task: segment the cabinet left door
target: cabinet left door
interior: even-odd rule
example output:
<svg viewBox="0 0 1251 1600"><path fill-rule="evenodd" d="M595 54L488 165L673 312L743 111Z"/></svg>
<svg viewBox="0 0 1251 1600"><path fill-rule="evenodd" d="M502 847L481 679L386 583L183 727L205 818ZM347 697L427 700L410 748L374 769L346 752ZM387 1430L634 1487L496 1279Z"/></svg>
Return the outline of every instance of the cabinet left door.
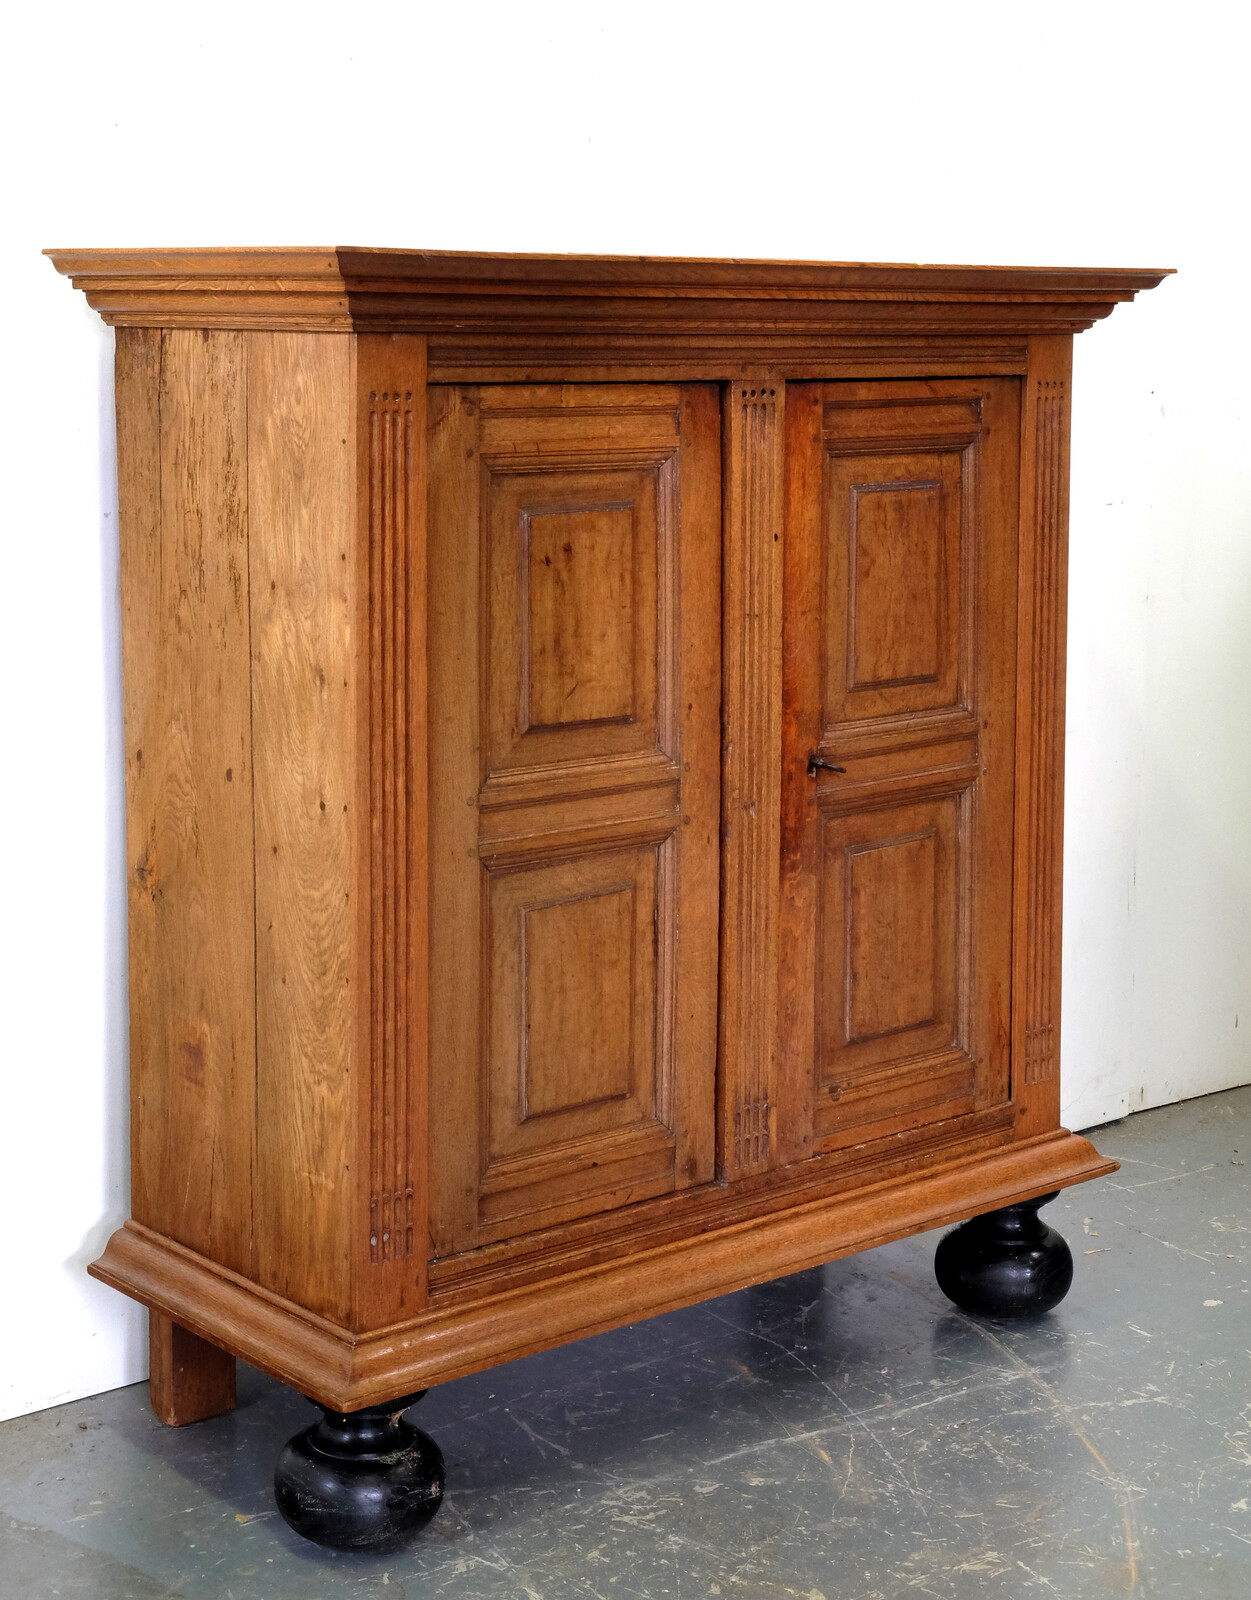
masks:
<svg viewBox="0 0 1251 1600"><path fill-rule="evenodd" d="M711 1180L714 1169L719 833L720 593L720 433L718 393L712 385L432 386L429 407L428 646L430 829L430 1203L432 1255L445 1256Z"/></svg>

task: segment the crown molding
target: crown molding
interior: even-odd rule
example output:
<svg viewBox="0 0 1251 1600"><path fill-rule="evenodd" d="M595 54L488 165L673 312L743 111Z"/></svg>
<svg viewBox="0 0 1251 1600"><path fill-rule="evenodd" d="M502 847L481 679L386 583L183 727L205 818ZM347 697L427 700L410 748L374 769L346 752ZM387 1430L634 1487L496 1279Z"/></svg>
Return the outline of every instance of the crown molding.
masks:
<svg viewBox="0 0 1251 1600"><path fill-rule="evenodd" d="M334 248L315 249L49 250L44 252L109 325L140 327L199 327L245 329L301 329L350 332L354 328L345 283Z"/></svg>
<svg viewBox="0 0 1251 1600"><path fill-rule="evenodd" d="M1029 336L1076 333L1163 279L1169 269L1080 269L428 252L338 246L317 249L51 250L45 252L107 322L116 326L425 334L432 375L554 376L611 366L615 372L728 373L756 360L794 375L836 367L911 366L925 360L1017 368Z"/></svg>

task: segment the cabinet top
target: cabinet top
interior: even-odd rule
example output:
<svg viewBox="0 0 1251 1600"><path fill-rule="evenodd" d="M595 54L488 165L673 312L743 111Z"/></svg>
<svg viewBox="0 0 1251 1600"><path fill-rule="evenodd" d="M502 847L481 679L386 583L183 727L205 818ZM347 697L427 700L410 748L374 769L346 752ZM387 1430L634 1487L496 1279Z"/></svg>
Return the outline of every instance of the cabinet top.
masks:
<svg viewBox="0 0 1251 1600"><path fill-rule="evenodd" d="M923 356L1008 359L1030 335L1075 333L1163 279L1168 269L1049 268L442 252L337 246L320 248L56 249L46 252L109 324L114 325L427 334L433 368L503 369L517 376L584 367L736 369L753 362L790 370L891 358L913 363Z"/></svg>

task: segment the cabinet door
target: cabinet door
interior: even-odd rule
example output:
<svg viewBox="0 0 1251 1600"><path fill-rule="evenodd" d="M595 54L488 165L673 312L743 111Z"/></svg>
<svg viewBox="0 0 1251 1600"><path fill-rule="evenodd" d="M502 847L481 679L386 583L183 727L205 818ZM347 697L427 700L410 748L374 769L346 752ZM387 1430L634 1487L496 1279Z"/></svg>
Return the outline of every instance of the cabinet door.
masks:
<svg viewBox="0 0 1251 1600"><path fill-rule="evenodd" d="M430 391L429 680L431 835L431 1207L433 1248L440 1256L711 1179L714 1159L719 774L719 415L712 386L435 387Z"/></svg>
<svg viewBox="0 0 1251 1600"><path fill-rule="evenodd" d="M1019 394L1015 379L918 383L793 385L787 395L780 1060L788 1159L855 1146L1002 1104L1008 1097Z"/></svg>

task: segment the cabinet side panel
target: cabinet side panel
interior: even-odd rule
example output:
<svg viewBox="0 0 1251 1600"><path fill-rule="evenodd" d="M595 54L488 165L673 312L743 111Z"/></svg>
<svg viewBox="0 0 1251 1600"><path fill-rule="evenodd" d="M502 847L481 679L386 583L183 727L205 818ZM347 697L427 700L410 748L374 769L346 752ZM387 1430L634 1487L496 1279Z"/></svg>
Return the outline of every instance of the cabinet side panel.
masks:
<svg viewBox="0 0 1251 1600"><path fill-rule="evenodd" d="M252 693L255 763L257 1005L258 1263L260 1283L327 1317L347 1323L351 1298L350 1219L355 1190L352 1075L360 1069L356 1032L359 1010L358 925L364 917L357 843L363 826L357 751L358 655L352 339L347 335L251 333L249 392L249 492L251 509Z"/></svg>
<svg viewBox="0 0 1251 1600"><path fill-rule="evenodd" d="M1059 1124L1060 984L1065 666L1067 583L1069 431L1072 341L1068 336L1031 338L1022 401L1018 653L1016 845L1014 875L1012 1082L1019 1138L1045 1132Z"/></svg>
<svg viewBox="0 0 1251 1600"><path fill-rule="evenodd" d="M253 1273L252 1208L255 1085L252 783L248 678L248 542L245 339L231 332L118 330L116 368L126 741L131 1023L133 1210L137 1220L240 1273Z"/></svg>

